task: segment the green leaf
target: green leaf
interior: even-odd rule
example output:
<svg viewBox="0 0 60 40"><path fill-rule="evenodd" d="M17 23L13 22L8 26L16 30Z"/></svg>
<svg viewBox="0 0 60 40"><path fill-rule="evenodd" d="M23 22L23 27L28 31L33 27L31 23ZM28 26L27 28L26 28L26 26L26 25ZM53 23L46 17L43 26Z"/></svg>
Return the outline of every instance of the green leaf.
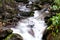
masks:
<svg viewBox="0 0 60 40"><path fill-rule="evenodd" d="M59 8L55 5L53 5L52 9L55 10L57 10Z"/></svg>

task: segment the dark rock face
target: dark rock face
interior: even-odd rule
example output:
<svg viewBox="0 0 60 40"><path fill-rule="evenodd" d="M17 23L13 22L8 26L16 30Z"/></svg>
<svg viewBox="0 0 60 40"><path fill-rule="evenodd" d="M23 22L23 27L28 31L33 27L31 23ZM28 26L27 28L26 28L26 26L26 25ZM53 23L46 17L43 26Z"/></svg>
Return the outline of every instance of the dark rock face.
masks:
<svg viewBox="0 0 60 40"><path fill-rule="evenodd" d="M29 1L27 0L15 0L16 2L20 2L27 3Z"/></svg>
<svg viewBox="0 0 60 40"><path fill-rule="evenodd" d="M22 12L21 11L20 16L27 17L33 16L34 13L32 12Z"/></svg>
<svg viewBox="0 0 60 40"><path fill-rule="evenodd" d="M11 23L16 22L18 21L19 17L17 17L18 11L18 9L16 7L16 2L13 0L0 0L0 5L3 5L1 6L0 7L0 22L2 22L2 25L5 26L9 24L11 25ZM16 19L17 19L17 20L16 21Z"/></svg>
<svg viewBox="0 0 60 40"><path fill-rule="evenodd" d="M3 39L7 36L12 33L12 30L10 29L5 28L1 28L0 31L0 39Z"/></svg>
<svg viewBox="0 0 60 40"><path fill-rule="evenodd" d="M42 38L43 40L47 40L47 38L50 32L49 33L46 29L45 31Z"/></svg>
<svg viewBox="0 0 60 40"><path fill-rule="evenodd" d="M20 35L12 33L13 31L11 29L7 28L0 28L0 40L23 40L23 39Z"/></svg>
<svg viewBox="0 0 60 40"><path fill-rule="evenodd" d="M20 35L16 34L12 34L8 36L6 36L8 37L4 39L6 40L23 40L23 39Z"/></svg>

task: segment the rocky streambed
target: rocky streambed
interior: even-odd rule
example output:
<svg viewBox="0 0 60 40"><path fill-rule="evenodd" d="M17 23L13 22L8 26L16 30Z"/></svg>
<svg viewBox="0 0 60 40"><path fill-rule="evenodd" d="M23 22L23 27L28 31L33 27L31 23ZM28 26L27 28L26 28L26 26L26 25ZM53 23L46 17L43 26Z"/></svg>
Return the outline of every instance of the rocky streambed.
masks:
<svg viewBox="0 0 60 40"><path fill-rule="evenodd" d="M53 5L51 5L53 2L53 0L48 0L50 1L46 0L0 0L0 40L59 40L60 38L58 36L54 37L53 36L51 33L52 33L51 30L47 30L47 28L49 25L49 21L48 21L51 17L56 15L55 11L57 10L53 11L55 10L52 10L51 6ZM59 33L58 34L59 36Z"/></svg>

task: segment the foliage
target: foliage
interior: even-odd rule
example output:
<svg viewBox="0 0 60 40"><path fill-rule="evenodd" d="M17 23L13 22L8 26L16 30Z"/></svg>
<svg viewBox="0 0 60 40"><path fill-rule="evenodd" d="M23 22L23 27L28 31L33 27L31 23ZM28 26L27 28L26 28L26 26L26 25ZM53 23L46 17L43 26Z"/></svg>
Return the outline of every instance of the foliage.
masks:
<svg viewBox="0 0 60 40"><path fill-rule="evenodd" d="M57 26L59 26L60 24L60 14L56 14L56 16L54 16L51 18L49 19L52 21L52 25Z"/></svg>
<svg viewBox="0 0 60 40"><path fill-rule="evenodd" d="M54 3L60 6L60 0L54 0Z"/></svg>
<svg viewBox="0 0 60 40"><path fill-rule="evenodd" d="M49 19L49 22L52 24L49 24L49 27L47 29L51 31L53 35L53 36L57 36L56 35L59 31L60 28L59 27L60 25L60 0L54 0L54 1L51 5L51 9L56 12L59 12L59 13L56 13L56 15Z"/></svg>
<svg viewBox="0 0 60 40"><path fill-rule="evenodd" d="M47 29L51 31L52 31L52 33L55 37L55 34L59 32L60 20L60 13L57 13L56 16L54 16L48 20L52 22L48 28Z"/></svg>
<svg viewBox="0 0 60 40"><path fill-rule="evenodd" d="M51 8L54 10L60 10L60 0L54 0L54 2L52 4Z"/></svg>

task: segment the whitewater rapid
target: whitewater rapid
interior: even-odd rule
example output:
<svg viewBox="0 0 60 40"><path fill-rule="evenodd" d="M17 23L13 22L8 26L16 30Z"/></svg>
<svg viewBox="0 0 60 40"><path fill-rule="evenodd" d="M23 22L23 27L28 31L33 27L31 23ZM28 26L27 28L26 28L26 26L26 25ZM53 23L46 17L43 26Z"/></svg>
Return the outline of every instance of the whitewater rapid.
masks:
<svg viewBox="0 0 60 40"><path fill-rule="evenodd" d="M42 12L39 11L34 11L34 15L35 16L24 19L20 20L17 24L16 28L10 28L14 31L12 32L15 33L20 34L23 38L23 40L42 40L43 34L47 26L44 20L44 15L40 13Z"/></svg>
<svg viewBox="0 0 60 40"><path fill-rule="evenodd" d="M27 19L22 19L18 22L16 27L15 28L11 28L13 31L13 33L16 33L22 36L23 38L23 40L42 40L43 34L45 30L47 27L46 22L45 24L44 18L48 15L45 13L44 12L45 9L47 8L43 8L42 10L35 10L34 12L34 16L26 18ZM23 12L30 12L32 10L30 8L26 8L26 5L20 5L22 4L18 5L18 9ZM45 11L46 12L48 13L48 11ZM31 3L32 2L28 3L31 4Z"/></svg>

